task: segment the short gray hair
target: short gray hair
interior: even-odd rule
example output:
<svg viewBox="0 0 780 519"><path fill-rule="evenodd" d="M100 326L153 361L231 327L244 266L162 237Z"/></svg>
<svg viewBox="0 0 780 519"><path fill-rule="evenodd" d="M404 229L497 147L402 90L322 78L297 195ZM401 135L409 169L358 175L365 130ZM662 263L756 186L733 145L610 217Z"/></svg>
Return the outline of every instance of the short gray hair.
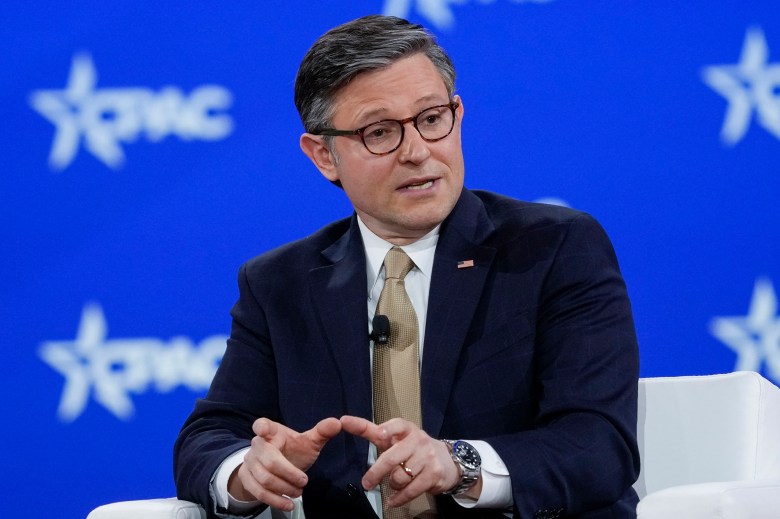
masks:
<svg viewBox="0 0 780 519"><path fill-rule="evenodd" d="M304 57L299 68L295 84L295 103L306 131L312 133L330 126L334 95L358 74L387 67L399 60L417 53L422 53L428 57L440 73L450 99L455 91L455 70L451 59L439 45L432 34L421 26L396 17L376 15L369 15L331 29L315 42Z"/></svg>

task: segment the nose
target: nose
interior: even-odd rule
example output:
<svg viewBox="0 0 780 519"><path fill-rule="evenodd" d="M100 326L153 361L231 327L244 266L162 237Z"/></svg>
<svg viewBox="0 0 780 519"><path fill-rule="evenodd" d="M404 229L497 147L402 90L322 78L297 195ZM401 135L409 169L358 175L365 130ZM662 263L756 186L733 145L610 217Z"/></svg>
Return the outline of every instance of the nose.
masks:
<svg viewBox="0 0 780 519"><path fill-rule="evenodd" d="M400 162L410 162L416 164L420 164L430 156L429 143L424 140L412 121L406 121L404 124L404 136L398 151L399 151L398 158Z"/></svg>

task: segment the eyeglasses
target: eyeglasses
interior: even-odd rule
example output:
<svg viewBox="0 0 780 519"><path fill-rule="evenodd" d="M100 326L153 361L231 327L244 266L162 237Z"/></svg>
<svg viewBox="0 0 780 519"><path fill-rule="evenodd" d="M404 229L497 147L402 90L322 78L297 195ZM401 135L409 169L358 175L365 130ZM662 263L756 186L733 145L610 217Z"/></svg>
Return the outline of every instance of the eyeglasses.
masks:
<svg viewBox="0 0 780 519"><path fill-rule="evenodd" d="M400 120L388 119L378 121L354 130L340 130L328 128L314 131L314 135L340 136L358 135L369 152L375 155L384 155L392 152L399 148L403 140L406 124L412 122L415 128L424 140L428 142L435 142L443 139L449 135L454 127L455 117L455 111L460 103L453 101L447 104L430 107L423 110L416 115Z"/></svg>

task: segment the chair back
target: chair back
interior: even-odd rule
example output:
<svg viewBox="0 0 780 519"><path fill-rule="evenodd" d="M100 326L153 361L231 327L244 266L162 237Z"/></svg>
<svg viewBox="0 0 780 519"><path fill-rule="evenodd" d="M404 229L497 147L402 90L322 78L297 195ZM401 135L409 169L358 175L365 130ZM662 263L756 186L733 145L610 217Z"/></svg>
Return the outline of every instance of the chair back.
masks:
<svg viewBox="0 0 780 519"><path fill-rule="evenodd" d="M755 372L735 372L730 374L703 376L666 377L640 379L638 409L638 438L641 460L641 473L634 487L641 499L649 493L678 485L700 483L780 478L780 389Z"/></svg>

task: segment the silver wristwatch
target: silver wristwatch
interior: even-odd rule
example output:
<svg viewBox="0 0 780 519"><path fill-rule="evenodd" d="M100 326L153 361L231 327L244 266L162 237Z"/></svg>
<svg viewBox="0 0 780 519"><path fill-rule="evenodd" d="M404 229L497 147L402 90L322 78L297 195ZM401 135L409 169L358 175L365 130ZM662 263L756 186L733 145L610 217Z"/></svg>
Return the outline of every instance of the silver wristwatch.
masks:
<svg viewBox="0 0 780 519"><path fill-rule="evenodd" d="M466 442L461 440L456 441L443 439L442 441L449 447L451 456L454 462L459 469L461 478L458 484L442 493L448 495L459 495L465 493L475 484L479 477L481 472L481 459L479 453L473 446Z"/></svg>

